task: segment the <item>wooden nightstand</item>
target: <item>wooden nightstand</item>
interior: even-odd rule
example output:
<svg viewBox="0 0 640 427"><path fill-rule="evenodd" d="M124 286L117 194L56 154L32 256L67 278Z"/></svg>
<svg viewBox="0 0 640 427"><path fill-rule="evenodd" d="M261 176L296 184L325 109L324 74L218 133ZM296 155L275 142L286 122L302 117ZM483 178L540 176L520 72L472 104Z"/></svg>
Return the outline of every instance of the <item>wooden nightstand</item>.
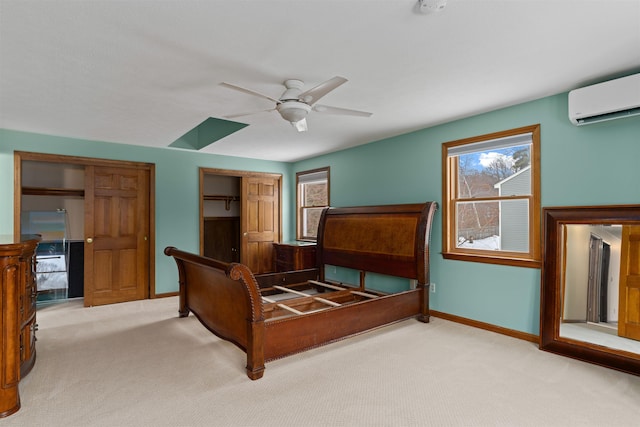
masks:
<svg viewBox="0 0 640 427"><path fill-rule="evenodd" d="M316 268L316 244L311 242L293 241L295 242L274 243L274 252L276 272L280 272L312 268Z"/></svg>

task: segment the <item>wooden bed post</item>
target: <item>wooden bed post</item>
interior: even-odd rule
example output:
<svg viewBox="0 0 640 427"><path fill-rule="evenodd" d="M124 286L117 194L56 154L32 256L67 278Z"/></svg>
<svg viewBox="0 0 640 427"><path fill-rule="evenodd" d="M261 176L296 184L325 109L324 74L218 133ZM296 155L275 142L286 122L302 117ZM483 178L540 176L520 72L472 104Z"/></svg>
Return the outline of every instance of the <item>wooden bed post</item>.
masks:
<svg viewBox="0 0 640 427"><path fill-rule="evenodd" d="M247 339L246 348L247 360L246 371L249 378L253 380L259 379L263 376L265 368L264 345L265 328L264 319L263 307L260 294L258 290L259 286L254 276L247 266L237 263L232 263L227 271L228 278L242 282L246 290L250 307L250 318L246 318L247 326Z"/></svg>
<svg viewBox="0 0 640 427"><path fill-rule="evenodd" d="M179 281L179 318L188 317L190 311L189 311L186 299L186 292L185 275L183 261L177 258L173 258L176 262L178 271ZM170 256L171 251L177 248L174 247L166 247L164 251L165 255Z"/></svg>
<svg viewBox="0 0 640 427"><path fill-rule="evenodd" d="M422 211L417 235L421 238L416 241L416 251L417 273L418 285L421 289L422 295L421 302L420 313L417 317L418 320L425 323L429 323L430 318L429 305L430 281L430 254L429 249L431 237L431 233L433 218L438 208L438 204L435 202L426 203Z"/></svg>
<svg viewBox="0 0 640 427"><path fill-rule="evenodd" d="M365 283L366 283L365 280L366 272L361 270L360 273L360 289L364 292L366 288Z"/></svg>
<svg viewBox="0 0 640 427"><path fill-rule="evenodd" d="M251 380L255 380L259 379L263 376L265 368L264 350L264 334L265 336L264 319L258 322L248 322L248 326L251 332L248 335L249 341L247 344L247 362L246 369L247 375Z"/></svg>
<svg viewBox="0 0 640 427"><path fill-rule="evenodd" d="M429 323L430 320L429 301L430 283L420 284L422 295L421 302L420 313L417 317L418 320L424 323Z"/></svg>

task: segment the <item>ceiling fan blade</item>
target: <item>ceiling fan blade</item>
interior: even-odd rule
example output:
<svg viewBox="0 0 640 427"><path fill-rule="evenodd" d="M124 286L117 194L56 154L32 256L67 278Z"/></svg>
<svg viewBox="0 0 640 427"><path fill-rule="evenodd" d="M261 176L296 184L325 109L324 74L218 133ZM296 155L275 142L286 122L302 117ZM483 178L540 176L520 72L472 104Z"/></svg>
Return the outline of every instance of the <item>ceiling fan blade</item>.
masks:
<svg viewBox="0 0 640 427"><path fill-rule="evenodd" d="M306 118L303 118L297 122L293 122L291 123L294 128L299 132L303 132L308 130L308 128Z"/></svg>
<svg viewBox="0 0 640 427"><path fill-rule="evenodd" d="M280 103L280 101L267 95L265 95L255 91L238 86L229 83L223 82L220 85L228 88L242 92L247 94L252 95L266 99L276 103Z"/></svg>
<svg viewBox="0 0 640 427"><path fill-rule="evenodd" d="M264 112L268 112L275 111L275 107L271 109L261 110L250 112L239 113L228 115L223 116L223 118L227 119L231 119L244 116L261 113Z"/></svg>
<svg viewBox="0 0 640 427"><path fill-rule="evenodd" d="M299 99L303 100L306 104L312 105L324 96L341 85L347 82L347 78L337 76L320 84L309 90L304 92L299 95Z"/></svg>
<svg viewBox="0 0 640 427"><path fill-rule="evenodd" d="M314 105L313 110L321 113L332 114L353 116L364 117L371 117L372 113L361 111L330 106L324 105Z"/></svg>

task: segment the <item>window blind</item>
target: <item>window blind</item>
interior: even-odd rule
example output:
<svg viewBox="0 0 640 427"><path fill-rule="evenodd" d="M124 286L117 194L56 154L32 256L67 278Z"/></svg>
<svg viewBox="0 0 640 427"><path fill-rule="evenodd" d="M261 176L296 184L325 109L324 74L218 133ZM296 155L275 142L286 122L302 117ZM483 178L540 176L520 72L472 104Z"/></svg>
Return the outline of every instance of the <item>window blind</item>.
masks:
<svg viewBox="0 0 640 427"><path fill-rule="evenodd" d="M448 147L447 154L450 157L493 150L515 146L518 146L532 143L532 133L527 133L523 134L513 135L507 137L478 142L479 143L466 144Z"/></svg>
<svg viewBox="0 0 640 427"><path fill-rule="evenodd" d="M328 177L328 174L326 170L320 171L302 174L297 175L297 179L299 184L304 184L321 181L326 181Z"/></svg>

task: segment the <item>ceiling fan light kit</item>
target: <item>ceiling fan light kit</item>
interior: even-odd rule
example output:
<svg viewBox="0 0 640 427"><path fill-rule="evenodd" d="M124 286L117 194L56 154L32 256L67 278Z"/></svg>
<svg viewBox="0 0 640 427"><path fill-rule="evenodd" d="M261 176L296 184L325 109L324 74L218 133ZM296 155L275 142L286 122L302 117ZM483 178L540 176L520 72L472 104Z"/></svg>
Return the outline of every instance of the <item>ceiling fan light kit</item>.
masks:
<svg viewBox="0 0 640 427"><path fill-rule="evenodd" d="M312 108L311 106L305 103L294 100L287 100L277 105L276 109L284 119L290 122L297 122L305 118Z"/></svg>
<svg viewBox="0 0 640 427"><path fill-rule="evenodd" d="M296 122L291 122L292 126L299 132L303 132L308 130L307 122L306 119L303 119Z"/></svg>
<svg viewBox="0 0 640 427"><path fill-rule="evenodd" d="M287 89L280 98L280 102L277 104L276 109L284 120L289 121L296 130L300 132L307 130L306 117L313 107L307 103L312 101L312 97L309 95L302 97L301 92L304 85L304 81L293 79L285 80L284 84Z"/></svg>
<svg viewBox="0 0 640 427"><path fill-rule="evenodd" d="M303 81L296 79L289 79L284 81L285 90L278 100L258 92L228 83L221 83L222 86L265 99L269 100L276 103L275 108L249 113L242 113L225 116L225 118L233 118L260 112L277 110L281 117L292 124L294 128L300 132L307 130L307 126L306 117L312 110L321 113L352 116L367 117L371 116L371 113L360 111L322 105L314 105L318 100L347 81L345 78L336 76L302 93L304 85Z"/></svg>

